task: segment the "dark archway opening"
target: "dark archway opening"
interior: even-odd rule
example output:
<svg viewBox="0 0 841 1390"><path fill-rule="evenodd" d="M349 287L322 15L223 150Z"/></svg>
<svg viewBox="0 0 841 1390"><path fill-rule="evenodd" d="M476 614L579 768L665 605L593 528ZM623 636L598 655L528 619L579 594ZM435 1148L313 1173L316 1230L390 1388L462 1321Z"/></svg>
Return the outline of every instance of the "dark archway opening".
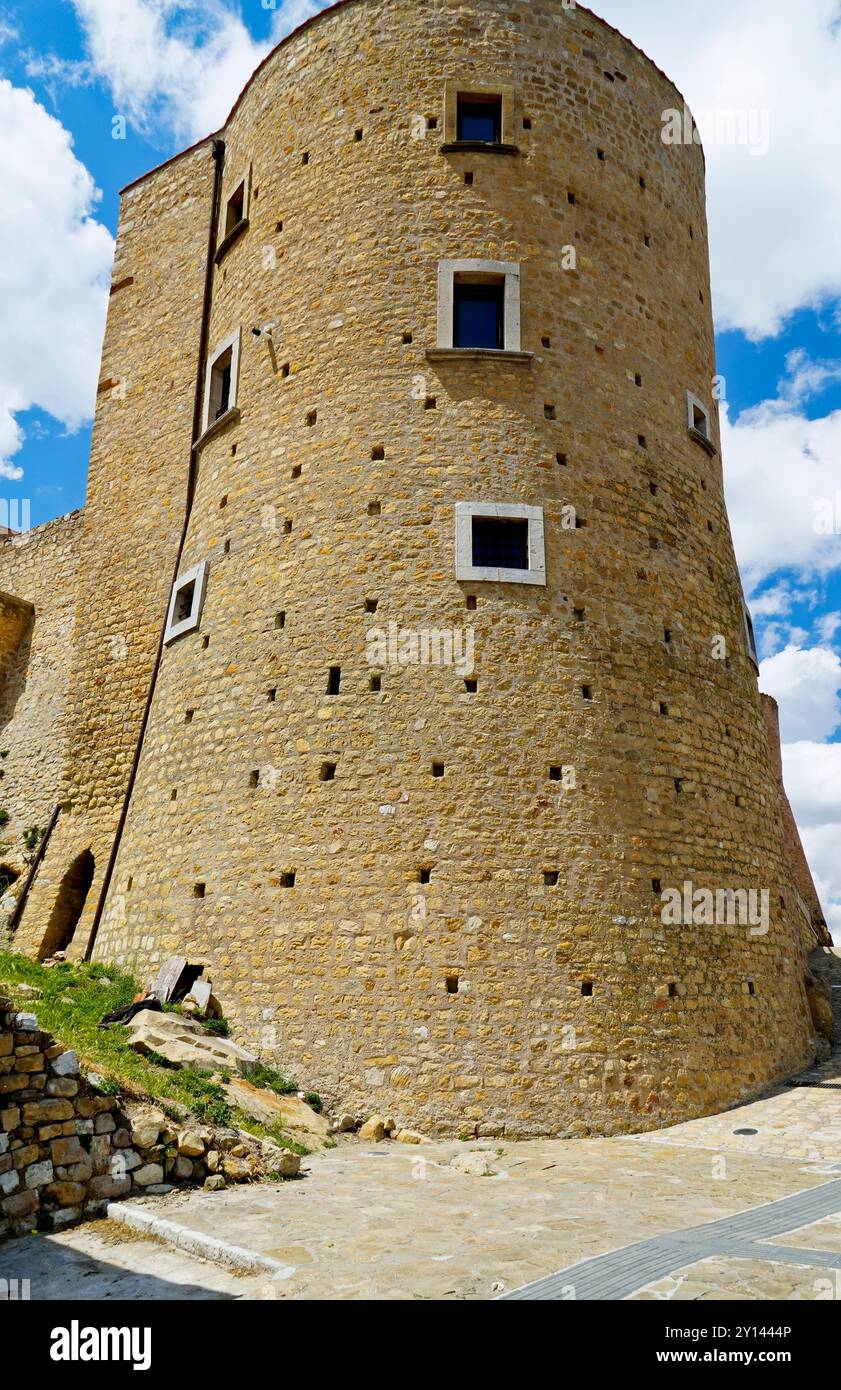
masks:
<svg viewBox="0 0 841 1390"><path fill-rule="evenodd" d="M91 850L85 850L72 863L63 878L39 952L40 960L67 949L72 940L93 880L95 863Z"/></svg>
<svg viewBox="0 0 841 1390"><path fill-rule="evenodd" d="M7 865L0 863L0 899L2 899L19 877L19 873Z"/></svg>

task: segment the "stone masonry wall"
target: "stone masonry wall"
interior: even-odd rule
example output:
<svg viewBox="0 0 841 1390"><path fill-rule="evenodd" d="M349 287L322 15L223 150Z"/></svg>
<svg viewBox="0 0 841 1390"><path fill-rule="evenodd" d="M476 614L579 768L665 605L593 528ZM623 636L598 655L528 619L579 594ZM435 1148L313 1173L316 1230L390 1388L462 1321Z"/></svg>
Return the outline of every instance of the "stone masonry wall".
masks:
<svg viewBox="0 0 841 1390"><path fill-rule="evenodd" d="M113 1098L96 1093L80 1073L78 1057L39 1028L35 1016L16 1012L9 1001L0 997L0 1239L37 1230L54 1231L103 1214L109 1201L132 1195L165 1193L175 1186L202 1183L214 1187L262 1176L268 1168L297 1170L298 1160L272 1146L236 1131L201 1124L193 1119L174 1124L159 1108L144 1104L122 1105Z"/></svg>
<svg viewBox="0 0 841 1390"><path fill-rule="evenodd" d="M165 650L140 771L96 952L148 973L171 952L208 964L226 1013L246 1036L349 1111L387 1110L411 1128L526 1133L642 1130L734 1103L812 1059L815 1040L804 989L805 950L754 669L745 646L739 579L723 497L722 466L687 431L686 390L707 403L719 444L702 150L661 143L663 111L683 107L681 95L642 53L586 11L549 0L368 0L336 6L284 42L254 76L227 123L224 200L250 168L249 224L215 268L210 344L243 328L237 415L204 444L183 567L210 563L202 624ZM426 357L436 345L438 263L443 257L520 263L524 360ZM541 506L546 528L547 587L455 580L454 507L462 500ZM443 149L446 83L515 89L517 155ZM370 633L394 625L416 631L472 629L475 671L371 656ZM662 921L661 890L766 891L771 923ZM197 233L188 205L153 247L163 260ZM125 435L113 434L111 471L119 471ZM150 256L130 207L138 259ZM330 667L341 667L339 694L327 693ZM272 341L249 329L275 321Z"/></svg>
<svg viewBox="0 0 841 1390"><path fill-rule="evenodd" d="M833 943L814 884L797 825L784 787L779 720L779 711L776 701L769 695L762 693L760 699L767 735L771 761L778 789L784 846L793 883L805 906L812 929L805 934L807 953L814 949L816 942L831 949Z"/></svg>
<svg viewBox="0 0 841 1390"><path fill-rule="evenodd" d="M15 596L29 612L29 620L17 630L17 641L0 650L0 748L9 752L1 764L5 775L0 785L0 806L10 811L10 822L0 833L0 861L21 873L25 867L21 834L30 826L45 827L60 796L68 741L68 706L74 630L83 558L83 514L79 510L16 537L0 540L0 588Z"/></svg>
<svg viewBox="0 0 841 1390"><path fill-rule="evenodd" d="M95 863L94 878L72 946L71 955L84 950L125 791L170 590L177 546L184 520L213 170L209 142L125 193L119 227L96 410L84 521L86 562L82 578L67 715L68 743L59 796L63 811L34 884L17 939L22 949L37 953L67 871L79 855L91 850Z"/></svg>

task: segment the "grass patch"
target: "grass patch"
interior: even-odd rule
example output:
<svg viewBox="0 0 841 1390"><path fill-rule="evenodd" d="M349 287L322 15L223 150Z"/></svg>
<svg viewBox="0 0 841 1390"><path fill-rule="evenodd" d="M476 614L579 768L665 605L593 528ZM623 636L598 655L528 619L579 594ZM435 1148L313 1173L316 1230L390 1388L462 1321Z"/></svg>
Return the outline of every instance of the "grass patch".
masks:
<svg viewBox="0 0 841 1390"><path fill-rule="evenodd" d="M0 951L0 995L10 994L18 1010L36 1013L40 1028L55 1035L66 1048L77 1051L84 1071L94 1071L103 1079L98 1088L109 1094L154 1101L173 1119L182 1119L181 1107L203 1122L239 1128L302 1154L307 1151L277 1127L266 1128L229 1104L223 1087L231 1075L220 1071L212 1081L210 1074L191 1068L176 1068L154 1053L144 1056L129 1048L127 1030L119 1024L103 1030L97 1026L104 1015L128 1006L141 988L133 976L119 967L100 963L60 964L47 969L38 962L10 951ZM277 1071L261 1065L249 1080L257 1087L288 1095L298 1088ZM21 984L39 988L40 998L19 993Z"/></svg>

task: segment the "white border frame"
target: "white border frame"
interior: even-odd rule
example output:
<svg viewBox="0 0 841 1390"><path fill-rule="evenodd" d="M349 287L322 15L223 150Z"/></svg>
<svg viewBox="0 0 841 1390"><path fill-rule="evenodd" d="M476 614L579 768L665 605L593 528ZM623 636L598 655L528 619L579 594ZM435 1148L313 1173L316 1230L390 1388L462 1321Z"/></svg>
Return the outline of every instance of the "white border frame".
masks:
<svg viewBox="0 0 841 1390"><path fill-rule="evenodd" d="M544 518L543 508L518 504L459 502L455 508L455 544L456 580L464 581L495 582L546 586ZM472 520L477 516L482 518L527 520L528 524L528 550L529 566L528 570L479 567L473 565Z"/></svg>
<svg viewBox="0 0 841 1390"><path fill-rule="evenodd" d="M687 423L690 433L703 439L706 444L713 445L712 426L712 419L711 412L705 404L688 389L686 393L687 409ZM694 412L697 407L702 413L706 422L706 433L698 428L695 423Z"/></svg>
<svg viewBox="0 0 841 1390"><path fill-rule="evenodd" d="M168 611L164 639L164 643L167 644L189 631L197 629L199 625L205 596L208 570L208 563L203 561L178 577L172 589ZM173 623L173 616L178 595L183 588L191 582L195 583L192 607L189 616L178 623Z"/></svg>
<svg viewBox="0 0 841 1390"><path fill-rule="evenodd" d="M467 351L472 349L454 349L454 286L457 275L491 276L504 279L504 345L502 349L485 349L480 351L521 352L521 267L519 263L505 263L482 259L439 260L438 269L438 294L437 347L444 350Z"/></svg>
<svg viewBox="0 0 841 1390"><path fill-rule="evenodd" d="M250 163L241 176L230 184L226 196L223 196L220 218L220 225L217 236L219 246L223 245L227 239L240 226L239 222L230 232L225 231L230 200L241 184L244 185L243 214L240 222L248 222L249 217L252 176L252 167Z"/></svg>
<svg viewBox="0 0 841 1390"><path fill-rule="evenodd" d="M748 656L757 672L759 671L759 661L754 624L751 612L746 599L742 595L742 609L744 633Z"/></svg>
<svg viewBox="0 0 841 1390"><path fill-rule="evenodd" d="M202 434L218 422L209 420L212 374L215 363L228 349L232 349L231 372L231 389L228 410L225 414L237 407L242 329L239 325L231 334L218 345L207 361L205 376L205 385L202 424ZM224 415L219 417L220 421L226 417Z"/></svg>

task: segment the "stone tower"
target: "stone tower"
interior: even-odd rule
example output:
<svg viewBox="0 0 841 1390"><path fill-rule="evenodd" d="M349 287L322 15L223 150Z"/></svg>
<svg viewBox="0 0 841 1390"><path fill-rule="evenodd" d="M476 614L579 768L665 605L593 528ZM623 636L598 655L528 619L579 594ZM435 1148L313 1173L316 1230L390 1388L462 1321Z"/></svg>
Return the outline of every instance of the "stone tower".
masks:
<svg viewBox="0 0 841 1390"><path fill-rule="evenodd" d="M61 808L14 926L25 950L67 937L66 875L85 853L95 862L70 949L130 963L145 978L172 952L203 962L236 1029L300 1078L350 1110L384 1109L421 1128L488 1133L617 1132L651 1127L734 1103L811 1060L815 1037L803 983L807 951L826 938L817 901L807 903L757 688L756 664L723 498L701 147L662 143L664 117L684 100L648 57L588 11L545 0L343 0L288 37L252 76L222 131L124 190L87 507L79 522L77 615L55 799ZM0 586L35 606L8 546L0 546Z"/></svg>

